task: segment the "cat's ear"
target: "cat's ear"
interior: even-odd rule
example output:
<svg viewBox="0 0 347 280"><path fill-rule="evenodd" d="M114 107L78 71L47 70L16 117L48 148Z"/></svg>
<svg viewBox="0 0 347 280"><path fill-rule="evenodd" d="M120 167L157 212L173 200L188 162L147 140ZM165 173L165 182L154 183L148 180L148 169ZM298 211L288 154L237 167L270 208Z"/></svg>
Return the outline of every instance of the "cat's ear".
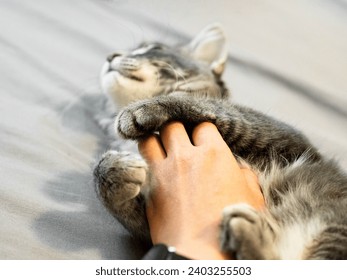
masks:
<svg viewBox="0 0 347 280"><path fill-rule="evenodd" d="M225 34L221 25L216 23L206 26L188 45L189 50L195 59L203 61L209 63L212 70L215 74L220 75L223 73L227 59L228 55L227 40Z"/></svg>

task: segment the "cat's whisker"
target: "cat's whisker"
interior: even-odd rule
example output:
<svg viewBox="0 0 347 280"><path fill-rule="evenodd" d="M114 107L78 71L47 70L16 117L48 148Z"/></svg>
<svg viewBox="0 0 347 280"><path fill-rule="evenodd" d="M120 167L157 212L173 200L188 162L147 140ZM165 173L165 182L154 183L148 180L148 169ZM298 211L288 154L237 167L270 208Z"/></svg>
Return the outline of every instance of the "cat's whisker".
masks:
<svg viewBox="0 0 347 280"><path fill-rule="evenodd" d="M157 90L158 87L159 89L160 84L159 80L160 82L159 71L155 71L155 78L156 80L154 88L154 92L158 91Z"/></svg>

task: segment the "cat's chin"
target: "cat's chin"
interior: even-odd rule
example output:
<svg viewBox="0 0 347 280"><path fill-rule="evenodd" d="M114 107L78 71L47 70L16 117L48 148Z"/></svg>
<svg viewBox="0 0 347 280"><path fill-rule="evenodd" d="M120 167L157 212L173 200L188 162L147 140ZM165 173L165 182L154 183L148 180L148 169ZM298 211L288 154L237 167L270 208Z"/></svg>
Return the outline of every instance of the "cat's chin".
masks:
<svg viewBox="0 0 347 280"><path fill-rule="evenodd" d="M103 93L111 97L114 102L115 106L120 109L132 102L152 97L158 93L161 89L156 83L156 81L147 80L143 81L138 81L127 77L123 75L117 71L109 69L109 64L107 61L102 68L100 76L101 90L102 88Z"/></svg>
<svg viewBox="0 0 347 280"><path fill-rule="evenodd" d="M113 101L116 107L120 109L132 102L142 98L141 94L142 94L141 90L137 87L133 85L130 88L126 86L129 82L126 78L122 77L119 73L115 71L111 71L104 75L101 80L101 86L103 93L109 96Z"/></svg>

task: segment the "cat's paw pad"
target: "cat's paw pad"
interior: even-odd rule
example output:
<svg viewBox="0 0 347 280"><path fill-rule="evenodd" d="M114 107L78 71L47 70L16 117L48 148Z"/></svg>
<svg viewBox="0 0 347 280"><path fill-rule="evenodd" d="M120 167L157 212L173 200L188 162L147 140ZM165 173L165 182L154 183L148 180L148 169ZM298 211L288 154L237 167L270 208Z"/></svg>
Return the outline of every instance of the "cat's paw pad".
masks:
<svg viewBox="0 0 347 280"><path fill-rule="evenodd" d="M264 237L267 238L266 233L262 233L263 227L263 219L255 209L246 204L236 204L225 208L223 212L223 216L221 232L221 246L223 251L232 254L239 259L259 259L264 258L262 253L264 246Z"/></svg>
<svg viewBox="0 0 347 280"><path fill-rule="evenodd" d="M129 106L120 112L116 120L116 128L121 136L127 139L137 139L152 133L160 129L164 123L168 121L169 117L167 111L163 105L159 103L156 99L151 99L153 100L148 100L134 103Z"/></svg>
<svg viewBox="0 0 347 280"><path fill-rule="evenodd" d="M104 154L94 170L94 179L96 190L106 207L112 211L112 209L123 206L122 204L136 197L140 192L146 180L147 166L143 159L133 154L126 152L109 151Z"/></svg>

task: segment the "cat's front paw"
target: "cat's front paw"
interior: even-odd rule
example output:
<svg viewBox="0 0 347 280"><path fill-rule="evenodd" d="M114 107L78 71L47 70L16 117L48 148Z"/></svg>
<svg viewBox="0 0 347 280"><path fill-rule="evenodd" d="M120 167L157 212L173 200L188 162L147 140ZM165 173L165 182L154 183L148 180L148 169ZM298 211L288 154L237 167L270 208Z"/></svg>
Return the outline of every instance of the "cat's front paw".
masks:
<svg viewBox="0 0 347 280"><path fill-rule="evenodd" d="M117 218L132 235L146 241L150 241L150 237L148 224L145 211L145 195L142 193L145 186L147 174L147 166L145 162L136 155L126 152L110 151L104 154L102 158L94 169L94 179L96 190L105 207L109 210L112 215Z"/></svg>
<svg viewBox="0 0 347 280"><path fill-rule="evenodd" d="M126 152L108 151L103 156L97 165L94 170L94 180L97 193L107 208L117 216L117 209L121 210L127 202L139 195L140 191L146 180L147 165L142 159L130 153Z"/></svg>
<svg viewBox="0 0 347 280"><path fill-rule="evenodd" d="M127 139L138 139L159 130L169 119L169 109L164 106L156 99L149 99L151 100L141 101L130 105L120 112L116 120L116 128L119 134L123 137Z"/></svg>
<svg viewBox="0 0 347 280"><path fill-rule="evenodd" d="M216 123L216 113L219 109L219 103L214 100L211 100L189 96L185 96L178 93L174 92L167 96L161 96L134 103L125 108L118 116L116 122L116 127L120 135L128 139L137 139L153 133L160 130L162 126L170 121L178 121L190 125L194 125L206 121Z"/></svg>
<svg viewBox="0 0 347 280"><path fill-rule="evenodd" d="M250 206L246 204L237 204L226 207L223 212L223 217L221 233L221 246L223 251L233 255L238 259L273 259L277 257L274 254L273 245L274 233L269 224L260 213Z"/></svg>

